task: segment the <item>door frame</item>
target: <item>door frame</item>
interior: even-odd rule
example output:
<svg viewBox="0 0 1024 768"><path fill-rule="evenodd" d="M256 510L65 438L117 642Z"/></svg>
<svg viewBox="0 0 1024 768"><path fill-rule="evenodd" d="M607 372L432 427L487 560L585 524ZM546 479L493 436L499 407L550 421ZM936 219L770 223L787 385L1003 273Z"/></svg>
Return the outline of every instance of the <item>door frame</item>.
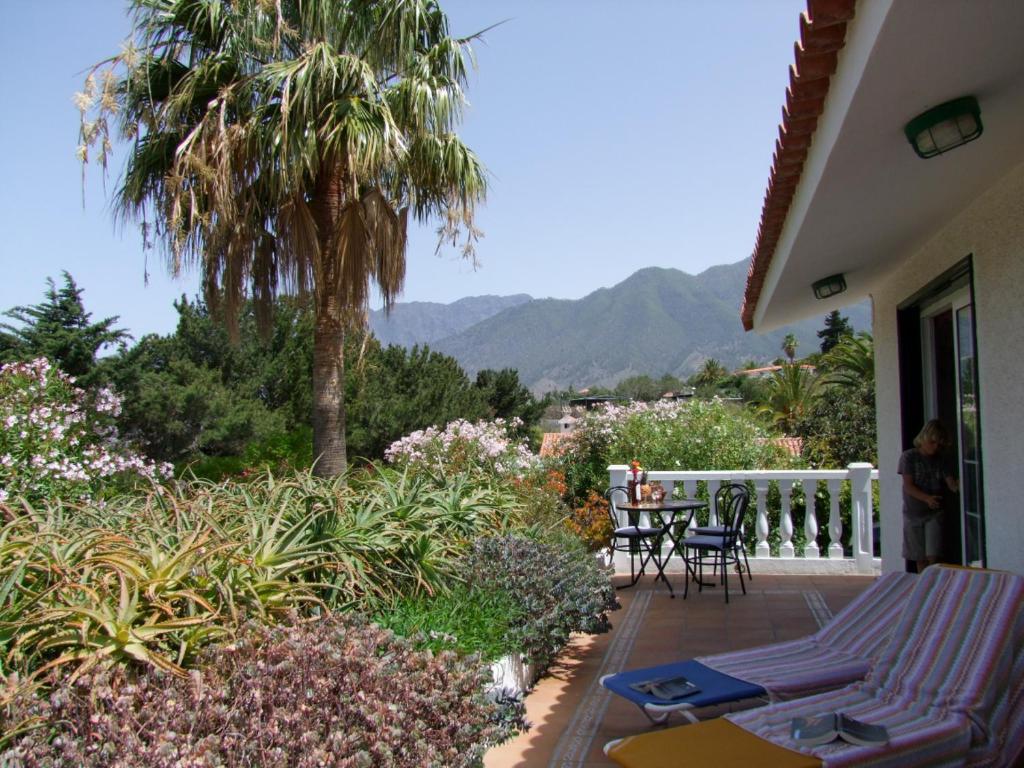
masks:
<svg viewBox="0 0 1024 768"><path fill-rule="evenodd" d="M965 307L971 307L971 343L974 356L973 385L977 398L977 305L975 301L972 256L967 257L900 303L897 308L897 330L902 451L913 447L913 439L926 421L939 415L936 366L934 354L933 319L950 310L953 335L954 370L953 383L957 408L955 423L948 426L955 432L959 478L964 476L964 453L962 420L960 415L961 383L959 374L960 340L956 330L957 312ZM979 418L977 437L977 511L980 517L980 564L986 564L984 508L980 424ZM967 560L967 516L964 503L965 495L960 493L958 514L961 564ZM975 402L979 412L982 404Z"/></svg>

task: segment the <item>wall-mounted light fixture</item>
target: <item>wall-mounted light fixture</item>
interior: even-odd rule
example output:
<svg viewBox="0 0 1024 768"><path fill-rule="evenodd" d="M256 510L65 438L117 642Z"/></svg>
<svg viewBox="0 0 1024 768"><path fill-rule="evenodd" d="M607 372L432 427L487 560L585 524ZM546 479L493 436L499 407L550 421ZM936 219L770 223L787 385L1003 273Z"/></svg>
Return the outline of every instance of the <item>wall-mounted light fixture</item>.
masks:
<svg viewBox="0 0 1024 768"><path fill-rule="evenodd" d="M927 159L938 155L965 144L979 137L983 131L978 102L973 96L967 96L943 103L917 116L907 123L904 130L907 137L919 157Z"/></svg>
<svg viewBox="0 0 1024 768"><path fill-rule="evenodd" d="M846 282L843 274L840 273L824 278L813 283L812 286L815 297L820 300L825 299L838 294L846 290Z"/></svg>

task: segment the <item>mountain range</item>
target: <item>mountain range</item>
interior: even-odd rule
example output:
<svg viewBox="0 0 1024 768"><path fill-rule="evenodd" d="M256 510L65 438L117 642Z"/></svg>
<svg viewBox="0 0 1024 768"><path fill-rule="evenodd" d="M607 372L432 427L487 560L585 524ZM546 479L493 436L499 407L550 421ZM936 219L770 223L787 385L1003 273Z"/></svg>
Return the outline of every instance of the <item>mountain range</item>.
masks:
<svg viewBox="0 0 1024 768"><path fill-rule="evenodd" d="M799 342L798 355L819 349L817 333L824 325L824 315L762 335L743 331L739 315L749 261L712 267L695 276L672 268L645 267L611 288L602 288L578 300L534 299L526 295L470 297L447 305L421 302L395 304L389 317L378 311L370 314L370 328L383 344L425 344L456 359L471 377L481 369L517 368L520 380L536 393L571 387L612 386L627 376L646 374L657 378L666 373L684 378L698 370L709 357L733 369L747 361L768 362L780 356L782 339L792 332ZM870 330L870 304L866 301L843 310L855 330Z"/></svg>
<svg viewBox="0 0 1024 768"><path fill-rule="evenodd" d="M425 344L432 345L437 341L457 334L507 309L534 300L525 293L508 296L497 296L489 295L464 298L449 304L418 302L395 303L389 315L382 310L371 311L369 319L370 328L382 345L398 345L408 347Z"/></svg>

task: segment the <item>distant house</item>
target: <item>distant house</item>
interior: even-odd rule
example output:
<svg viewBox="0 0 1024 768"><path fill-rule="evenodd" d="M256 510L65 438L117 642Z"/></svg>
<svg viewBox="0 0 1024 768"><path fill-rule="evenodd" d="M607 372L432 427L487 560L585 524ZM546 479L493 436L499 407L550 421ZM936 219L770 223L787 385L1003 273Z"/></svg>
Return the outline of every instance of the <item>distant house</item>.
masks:
<svg viewBox="0 0 1024 768"><path fill-rule="evenodd" d="M763 377L777 371L782 370L783 366L779 365L771 365L758 368L737 370L732 373L736 376ZM812 371L816 370L815 366L808 364L800 364L799 368Z"/></svg>
<svg viewBox="0 0 1024 768"><path fill-rule="evenodd" d="M692 388L685 388L680 390L665 392L660 398L664 400L679 400L692 398L695 394L695 390Z"/></svg>
<svg viewBox="0 0 1024 768"><path fill-rule="evenodd" d="M558 421L559 428L561 433L567 433L573 430L577 421L575 417L570 414L566 414L560 419Z"/></svg>
<svg viewBox="0 0 1024 768"><path fill-rule="evenodd" d="M951 430L961 490L944 532L954 539L954 561L1024 573L1024 525L1021 513L1021 468L1024 464L1024 403L1022 387L1024 240L1024 3L1010 0L870 0L809 0L800 33L741 312L745 328L767 331L871 297L873 308L883 570L902 570L901 480L896 473L898 459L927 419L938 418Z"/></svg>
<svg viewBox="0 0 1024 768"><path fill-rule="evenodd" d="M613 396L585 396L581 397L573 398L568 401L570 407L582 408L586 410L591 410L599 405L607 403L624 401L628 398Z"/></svg>

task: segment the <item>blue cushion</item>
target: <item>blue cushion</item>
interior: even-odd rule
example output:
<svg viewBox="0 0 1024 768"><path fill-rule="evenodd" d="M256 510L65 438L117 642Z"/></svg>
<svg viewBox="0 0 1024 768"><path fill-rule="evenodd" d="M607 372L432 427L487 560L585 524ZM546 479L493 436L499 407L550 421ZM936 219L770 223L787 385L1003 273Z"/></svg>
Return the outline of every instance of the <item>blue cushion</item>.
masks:
<svg viewBox="0 0 1024 768"><path fill-rule="evenodd" d="M725 545L725 540L723 536L700 535L688 537L682 541L683 545L687 547L711 549L722 549Z"/></svg>
<svg viewBox="0 0 1024 768"><path fill-rule="evenodd" d="M615 536L622 537L641 537L656 536L662 534L663 528L654 528L631 526L626 527L615 529Z"/></svg>
<svg viewBox="0 0 1024 768"><path fill-rule="evenodd" d="M693 660L689 660L628 671L609 676L601 680L602 686L642 707L647 704L657 705L662 709L674 707L679 708L695 708L767 695L766 690L761 686L724 674ZM631 684L654 680L678 677L684 676L699 688L698 692L676 700L667 700L630 688Z"/></svg>

